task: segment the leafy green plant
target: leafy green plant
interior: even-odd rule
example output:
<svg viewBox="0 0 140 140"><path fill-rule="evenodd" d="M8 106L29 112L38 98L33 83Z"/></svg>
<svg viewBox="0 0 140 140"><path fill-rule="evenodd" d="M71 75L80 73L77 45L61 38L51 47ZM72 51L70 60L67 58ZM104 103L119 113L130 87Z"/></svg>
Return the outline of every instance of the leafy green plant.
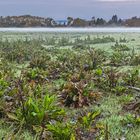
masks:
<svg viewBox="0 0 140 140"><path fill-rule="evenodd" d="M112 68L108 68L104 69L104 72L103 70L99 68L100 69L96 69L95 73L95 77L94 80L95 84L98 88L105 89L110 91L115 88L116 88L117 91L116 85L117 86L119 86L119 78L120 76L116 69Z"/></svg>
<svg viewBox="0 0 140 140"><path fill-rule="evenodd" d="M139 125L140 123L140 117L137 117L131 114L127 114L126 116L122 121L123 125L126 125L131 126L131 124L133 128L135 125Z"/></svg>
<svg viewBox="0 0 140 140"><path fill-rule="evenodd" d="M103 72L102 69L98 68L97 70L96 68L95 74L98 76L102 76Z"/></svg>
<svg viewBox="0 0 140 140"><path fill-rule="evenodd" d="M42 55L40 53L36 52L35 53L32 58L30 62L29 67L34 68L46 69L47 63L47 61L51 59L50 56ZM37 56L37 57L36 58L36 56Z"/></svg>
<svg viewBox="0 0 140 140"><path fill-rule="evenodd" d="M138 54L133 55L132 53L133 56L131 58L131 64L132 66L136 66L140 64L140 55Z"/></svg>
<svg viewBox="0 0 140 140"><path fill-rule="evenodd" d="M24 105L25 109L26 118L24 118L26 122L27 125L41 125L42 121L45 124L50 121L53 120L58 120L62 118L59 116L63 116L65 113L63 109L61 109L55 105L55 96L53 96L45 95L44 99L43 101L39 99L37 100L35 100L30 97L29 98L25 103ZM20 117L24 117L23 115Z"/></svg>
<svg viewBox="0 0 140 140"><path fill-rule="evenodd" d="M127 85L132 86L136 86L136 85L139 80L139 70L137 69L133 69L132 71L128 71L124 76L124 80L126 84Z"/></svg>
<svg viewBox="0 0 140 140"><path fill-rule="evenodd" d="M105 58L106 54L105 56L105 51L98 49L99 50L92 49L89 49L88 51L90 61L91 59L92 65L92 69L96 69L99 64L101 65L105 60L106 56Z"/></svg>
<svg viewBox="0 0 140 140"><path fill-rule="evenodd" d="M117 95L121 95L126 92L126 87L122 86L118 86L120 85L116 86L113 90L112 88L112 92L116 93Z"/></svg>
<svg viewBox="0 0 140 140"><path fill-rule="evenodd" d="M6 90L9 84L2 78L0 78L0 98L3 94L4 96L4 93Z"/></svg>
<svg viewBox="0 0 140 140"><path fill-rule="evenodd" d="M31 68L25 71L22 71L21 73L22 77L26 77L25 78L28 82L41 83L45 82L45 78L47 77L47 70L46 72L42 70L38 69L40 68L35 68L31 69Z"/></svg>
<svg viewBox="0 0 140 140"><path fill-rule="evenodd" d="M63 140L61 139L66 140L76 140L76 138L73 125L69 123L63 124L65 123L57 122L54 124L50 124L46 126L48 131L50 131L52 134L53 139L56 140Z"/></svg>
<svg viewBox="0 0 140 140"><path fill-rule="evenodd" d="M96 116L97 118L100 114L100 111L92 111L94 112L89 112L85 114L85 115L78 118L79 122L82 126L82 127L86 129L90 129L93 125L93 123L95 123Z"/></svg>

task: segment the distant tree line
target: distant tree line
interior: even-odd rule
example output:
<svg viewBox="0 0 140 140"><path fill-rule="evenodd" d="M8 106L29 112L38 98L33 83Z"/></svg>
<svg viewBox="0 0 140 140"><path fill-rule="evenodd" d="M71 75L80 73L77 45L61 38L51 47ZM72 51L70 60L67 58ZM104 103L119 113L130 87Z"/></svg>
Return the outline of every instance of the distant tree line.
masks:
<svg viewBox="0 0 140 140"><path fill-rule="evenodd" d="M2 17L1 15L0 20L0 27L50 27L55 26L55 21L51 18L44 18L36 16L26 15L22 15L24 16L12 16Z"/></svg>
<svg viewBox="0 0 140 140"><path fill-rule="evenodd" d="M93 17L89 20L87 20L79 18L68 17L66 22L58 22L51 18L46 18L35 16L27 15L24 15L20 16L12 16L0 17L0 27L88 27L109 26L121 26L136 27L140 27L140 18L136 17L133 17L129 19L119 19L117 15L113 15L111 19L109 20L108 21L102 18L97 18Z"/></svg>

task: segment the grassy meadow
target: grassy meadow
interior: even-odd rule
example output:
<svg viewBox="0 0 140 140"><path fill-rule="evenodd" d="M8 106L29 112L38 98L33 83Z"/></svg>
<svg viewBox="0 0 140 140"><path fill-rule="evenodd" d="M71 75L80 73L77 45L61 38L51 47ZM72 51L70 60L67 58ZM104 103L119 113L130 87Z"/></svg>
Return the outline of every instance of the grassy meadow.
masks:
<svg viewBox="0 0 140 140"><path fill-rule="evenodd" d="M23 33L1 32L0 35L0 139L7 140L140 140L140 57L140 33Z"/></svg>

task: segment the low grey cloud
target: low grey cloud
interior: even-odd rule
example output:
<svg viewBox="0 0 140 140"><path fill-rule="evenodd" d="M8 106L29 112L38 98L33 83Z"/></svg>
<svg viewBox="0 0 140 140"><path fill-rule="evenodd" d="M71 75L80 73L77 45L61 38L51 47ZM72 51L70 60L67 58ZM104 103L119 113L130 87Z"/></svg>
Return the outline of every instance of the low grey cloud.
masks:
<svg viewBox="0 0 140 140"><path fill-rule="evenodd" d="M0 14L5 16L8 15L16 15L29 14L47 17L52 17L56 19L63 19L67 17L68 16L78 17L85 18L87 19L92 17L93 16L98 17L109 18L114 14L118 14L120 17L125 18L133 16L140 16L140 15L137 14L140 13L140 0L0 0Z"/></svg>

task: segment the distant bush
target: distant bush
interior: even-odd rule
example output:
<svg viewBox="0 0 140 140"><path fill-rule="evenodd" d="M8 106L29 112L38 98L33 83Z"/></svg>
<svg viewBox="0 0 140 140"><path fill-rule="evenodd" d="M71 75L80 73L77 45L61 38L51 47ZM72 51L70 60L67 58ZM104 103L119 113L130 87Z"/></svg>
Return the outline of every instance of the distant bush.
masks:
<svg viewBox="0 0 140 140"><path fill-rule="evenodd" d="M138 55L134 55L131 60L131 65L140 65L140 54L136 54Z"/></svg>
<svg viewBox="0 0 140 140"><path fill-rule="evenodd" d="M104 43L115 42L115 39L113 37L107 36L106 37L104 36L101 38L97 37L95 38L91 38L89 35L88 37L84 39L80 39L80 38L75 39L75 43L74 41L75 44L79 43L86 44L97 44Z"/></svg>
<svg viewBox="0 0 140 140"><path fill-rule="evenodd" d="M126 43L127 42L126 38L120 38L119 41L121 43Z"/></svg>
<svg viewBox="0 0 140 140"><path fill-rule="evenodd" d="M114 46L111 46L111 48L115 51L129 51L130 49L127 45L123 44L119 44L117 41Z"/></svg>

